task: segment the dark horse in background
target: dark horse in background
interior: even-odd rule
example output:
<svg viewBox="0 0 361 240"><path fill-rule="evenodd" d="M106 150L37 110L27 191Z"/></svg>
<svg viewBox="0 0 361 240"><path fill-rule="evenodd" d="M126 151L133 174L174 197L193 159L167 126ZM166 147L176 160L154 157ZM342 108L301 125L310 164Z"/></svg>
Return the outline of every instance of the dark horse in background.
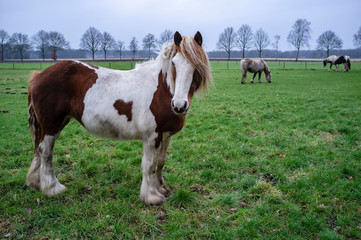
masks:
<svg viewBox="0 0 361 240"><path fill-rule="evenodd" d="M349 56L340 56L332 55L328 57L322 62L325 68L329 62L330 63L330 67L328 71L331 71L332 66L335 65L336 69L337 72L338 70L338 65L340 64L344 64L344 72L346 72L350 70L351 69L351 65L350 58Z"/></svg>
<svg viewBox="0 0 361 240"><path fill-rule="evenodd" d="M252 76L251 83L255 82L254 81L255 76L256 78L257 73L259 74L258 81L258 83L261 83L261 76L262 72L264 72L266 76L265 77L269 84L270 82L271 84L271 73L266 62L262 59L251 59L247 58L242 60L241 61L242 80L242 84L245 84L245 81L247 73L248 72L254 73L253 78Z"/></svg>

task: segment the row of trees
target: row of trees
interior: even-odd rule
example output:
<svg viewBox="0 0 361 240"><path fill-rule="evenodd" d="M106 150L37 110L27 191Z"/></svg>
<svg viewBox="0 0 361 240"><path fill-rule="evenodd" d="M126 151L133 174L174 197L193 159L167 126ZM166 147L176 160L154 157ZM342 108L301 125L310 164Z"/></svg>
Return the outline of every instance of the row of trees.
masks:
<svg viewBox="0 0 361 240"><path fill-rule="evenodd" d="M45 54L47 51L51 51L51 56L55 61L57 58L57 51L62 49L69 48L69 42L65 40L63 34L53 31L50 32L40 31L36 34L30 39L28 35L20 33L15 33L10 36L6 31L0 29L0 49L1 61L5 60L4 59L4 53L7 48L12 50L18 53L21 60L23 60L24 56L26 52L31 50L33 45L41 52L43 59L45 59Z"/></svg>
<svg viewBox="0 0 361 240"><path fill-rule="evenodd" d="M27 34L15 33L10 36L6 31L0 29L0 53L1 61L4 60L6 50L12 52L22 60L27 52L31 51L34 47L40 54L44 61L46 57L50 57L54 60L58 59L57 52L60 50L65 50L70 48L69 42L65 38L63 34L53 31L47 32L43 30L40 31L30 38ZM258 52L258 56L262 58L262 51L272 43L267 33L261 28L254 33L249 25L243 24L236 32L232 27L228 27L219 35L219 39L217 43L217 49L226 52L229 60L232 49L237 48L241 50L244 59L246 51L254 47ZM122 58L122 54L126 49L124 42L119 40L117 42L110 33L106 32L102 33L94 27L89 27L82 36L80 45L81 49L90 52L94 61L96 52L101 51L106 60L109 51L117 52L119 57ZM305 19L297 19L287 37L287 41L295 47L296 51L296 61L298 60L301 47L309 47L309 42L311 38L311 23ZM342 49L343 40L332 31L328 30L321 34L317 40L317 49L321 49L326 51L326 55L329 56L331 50ZM158 39L154 35L150 33L145 36L142 41L143 49L148 51L148 58L150 58L152 49L161 48L163 44L172 40L174 33L170 30L164 30ZM128 47L133 59L139 48L137 39L133 37ZM353 36L354 43L357 48L361 48L361 27ZM281 37L275 34L272 45L276 53L276 58Z"/></svg>
<svg viewBox="0 0 361 240"><path fill-rule="evenodd" d="M22 61L26 53L30 51L34 48L39 51L43 60L48 56L55 61L58 57L56 53L60 50L65 50L70 48L69 42L65 38L63 34L53 31L47 32L43 30L40 31L30 38L28 35L20 33L15 33L10 36L6 31L0 29L0 51L1 61L4 61L5 51L9 50L16 53ZM98 51L102 51L106 60L108 51L112 50L118 52L120 58L122 58L122 53L125 49L125 45L123 41L116 41L110 33L106 32L102 33L94 27L89 27L82 36L80 45L81 49L90 52L94 61L95 57L95 53ZM152 34L147 34L142 41L143 49L148 50L148 58L150 58L152 49L161 48L162 45L172 40L173 36L173 32L170 30L165 30L158 39ZM133 59L139 48L137 39L133 37L129 45L129 49L132 54Z"/></svg>
<svg viewBox="0 0 361 240"><path fill-rule="evenodd" d="M262 57L262 52L266 47L270 45L271 41L267 33L261 28L254 33L249 25L243 24L238 31L234 31L233 27L227 27L219 36L217 44L218 50L225 51L227 54L228 59L230 59L231 50L236 47L240 49L242 53L242 58L245 58L245 51L249 49L253 46L258 52L260 57ZM309 47L309 42L311 38L311 29L310 27L311 23L305 19L299 19L293 24L292 28L287 37L287 41L295 47L296 51L296 61L298 61L300 50L304 47ZM329 55L331 50L338 49L342 49L343 40L332 31L328 30L320 35L317 40L317 49L326 51L327 58ZM361 26L358 31L353 36L354 45L359 49L361 46ZM280 37L279 35L275 35L273 45L274 49L278 52Z"/></svg>
<svg viewBox="0 0 361 240"><path fill-rule="evenodd" d="M92 55L94 61L95 51L102 50L104 54L104 58L106 59L108 50L115 50L119 53L119 57L122 58L122 53L125 49L124 41L116 41L110 33L106 32L102 33L94 27L90 27L82 36L80 45L82 49L89 51ZM150 33L145 36L142 41L143 50L144 49L148 51L148 58L150 58L151 50L156 48L160 48L166 43L171 41L173 37L173 32L170 30L165 30L158 39L154 35ZM129 45L129 49L132 54L133 59L139 48L137 38L133 37Z"/></svg>

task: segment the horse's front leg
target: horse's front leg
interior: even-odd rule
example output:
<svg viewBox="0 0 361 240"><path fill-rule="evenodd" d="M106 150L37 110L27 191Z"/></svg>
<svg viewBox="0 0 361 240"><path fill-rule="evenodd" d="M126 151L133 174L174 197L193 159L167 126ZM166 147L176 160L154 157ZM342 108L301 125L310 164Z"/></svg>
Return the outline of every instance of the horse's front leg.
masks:
<svg viewBox="0 0 361 240"><path fill-rule="evenodd" d="M164 180L162 172L166 159L167 150L170 142L171 140L171 136L163 136L163 140L160 147L161 147L161 149L158 160L157 175L158 180L160 184L159 188L158 189L163 195L167 197L171 195L172 193L171 189L168 187Z"/></svg>
<svg viewBox="0 0 361 240"><path fill-rule="evenodd" d="M157 205L162 204L165 200L164 194L160 192L161 186L160 182L158 178L158 161L162 148L160 145L157 149L155 146L155 140L144 140L143 143L143 147L142 170L143 176L141 188L140 195L141 200L148 204L153 205Z"/></svg>
<svg viewBox="0 0 361 240"><path fill-rule="evenodd" d="M251 80L251 83L254 83L254 80L257 74L257 72L255 73L254 74Z"/></svg>
<svg viewBox="0 0 361 240"><path fill-rule="evenodd" d="M331 63L330 62L330 67L328 71L330 72L333 64Z"/></svg>
<svg viewBox="0 0 361 240"><path fill-rule="evenodd" d="M261 80L261 76L262 72L259 72L258 83L262 83Z"/></svg>

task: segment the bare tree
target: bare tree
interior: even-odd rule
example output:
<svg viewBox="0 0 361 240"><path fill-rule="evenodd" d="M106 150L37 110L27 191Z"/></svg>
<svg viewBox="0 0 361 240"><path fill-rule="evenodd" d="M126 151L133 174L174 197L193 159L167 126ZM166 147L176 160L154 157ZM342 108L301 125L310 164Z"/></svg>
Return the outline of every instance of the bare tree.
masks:
<svg viewBox="0 0 361 240"><path fill-rule="evenodd" d="M95 52L98 50L101 44L102 35L100 31L93 27L89 27L83 35L81 39L80 47L85 50L89 51L92 55L92 58L94 62L94 60Z"/></svg>
<svg viewBox="0 0 361 240"><path fill-rule="evenodd" d="M236 35L236 44L238 48L242 50L242 57L244 60L245 54L245 50L250 48L251 47L253 34L250 26L246 24L243 24L237 32Z"/></svg>
<svg viewBox="0 0 361 240"><path fill-rule="evenodd" d="M9 44L8 42L10 38L10 35L4 30L0 30L0 47L1 57L1 61L4 61L4 53L6 48Z"/></svg>
<svg viewBox="0 0 361 240"><path fill-rule="evenodd" d="M357 48L361 48L361 26L360 26L358 31L353 35L353 42L356 47Z"/></svg>
<svg viewBox="0 0 361 240"><path fill-rule="evenodd" d="M219 39L217 43L217 48L220 50L224 50L225 52L226 50L228 62L230 59L231 50L235 47L235 33L233 27L228 27L219 35ZM229 64L227 61L227 69L229 68Z"/></svg>
<svg viewBox="0 0 361 240"><path fill-rule="evenodd" d="M256 49L257 49L259 53L259 57L261 58L262 51L270 44L270 41L267 33L262 30L262 28L261 28L256 31L256 32L253 39L254 39L253 42Z"/></svg>
<svg viewBox="0 0 361 240"><path fill-rule="evenodd" d="M48 33L48 46L51 51L51 57L55 62L57 58L57 52L58 50L62 50L70 47L68 40L67 42L63 34L58 32L52 31Z"/></svg>
<svg viewBox="0 0 361 240"><path fill-rule="evenodd" d="M18 51L18 52L22 62L23 61L25 52L29 50L31 50L31 43L29 39L28 35L20 33L13 33L9 41L14 50Z"/></svg>
<svg viewBox="0 0 361 240"><path fill-rule="evenodd" d="M341 38L340 38L332 31L329 30L322 33L317 40L317 49L324 49L326 50L327 58L330 54L330 50L343 48L342 47L343 42Z"/></svg>
<svg viewBox="0 0 361 240"><path fill-rule="evenodd" d="M134 60L135 55L138 50L138 42L135 37L133 37L130 43L129 48L129 49L132 53L132 59Z"/></svg>
<svg viewBox="0 0 361 240"><path fill-rule="evenodd" d="M166 30L165 31L161 33L160 37L157 42L159 49L161 49L162 48L164 44L169 43L173 41L173 35L174 35L173 31L172 31L168 29Z"/></svg>
<svg viewBox="0 0 361 240"><path fill-rule="evenodd" d="M276 52L276 62L278 57L278 53L279 45L280 37L279 35L275 35L274 38L275 41L272 45L274 48Z"/></svg>
<svg viewBox="0 0 361 240"><path fill-rule="evenodd" d="M297 49L296 61L298 61L299 53L301 47L305 46L309 47L309 41L311 38L311 30L310 25L312 24L305 19L299 19L293 24L292 29L289 33L287 40L290 43Z"/></svg>
<svg viewBox="0 0 361 240"><path fill-rule="evenodd" d="M110 49L114 48L114 47L116 43L114 39L111 35L110 33L106 32L105 31L102 35L101 42L101 47L104 53L104 57L106 61L107 51Z"/></svg>
<svg viewBox="0 0 361 240"><path fill-rule="evenodd" d="M143 47L144 49L148 49L148 59L150 59L150 53L151 49L155 48L156 46L156 39L154 35L150 33L148 34L144 37L142 41L143 43Z"/></svg>
<svg viewBox="0 0 361 240"><path fill-rule="evenodd" d="M118 40L115 45L115 47L114 45L115 49L119 54L119 58L121 59L122 57L122 53L125 49L124 42L119 40Z"/></svg>
<svg viewBox="0 0 361 240"><path fill-rule="evenodd" d="M35 46L35 48L39 50L43 59L44 62L45 60L45 54L48 47L49 38L49 34L43 30L40 30L39 32L35 34L32 38L32 41Z"/></svg>

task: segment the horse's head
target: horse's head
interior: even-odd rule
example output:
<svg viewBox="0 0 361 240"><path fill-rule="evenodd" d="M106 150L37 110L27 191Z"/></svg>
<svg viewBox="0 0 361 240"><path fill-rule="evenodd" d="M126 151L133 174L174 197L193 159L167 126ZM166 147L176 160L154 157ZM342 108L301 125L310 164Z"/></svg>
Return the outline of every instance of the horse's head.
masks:
<svg viewBox="0 0 361 240"><path fill-rule="evenodd" d="M193 94L199 89L207 87L208 82L212 82L208 58L207 55L202 47L202 36L198 31L193 38L191 37L182 37L177 31L174 35L175 54L171 57L174 82L174 94L171 103L172 108L175 113L179 115L184 115L188 112Z"/></svg>
<svg viewBox="0 0 361 240"><path fill-rule="evenodd" d="M268 71L266 73L266 79L268 83L271 83L271 73L272 72Z"/></svg>
<svg viewBox="0 0 361 240"><path fill-rule="evenodd" d="M327 64L327 59L323 60L323 66L325 67Z"/></svg>

